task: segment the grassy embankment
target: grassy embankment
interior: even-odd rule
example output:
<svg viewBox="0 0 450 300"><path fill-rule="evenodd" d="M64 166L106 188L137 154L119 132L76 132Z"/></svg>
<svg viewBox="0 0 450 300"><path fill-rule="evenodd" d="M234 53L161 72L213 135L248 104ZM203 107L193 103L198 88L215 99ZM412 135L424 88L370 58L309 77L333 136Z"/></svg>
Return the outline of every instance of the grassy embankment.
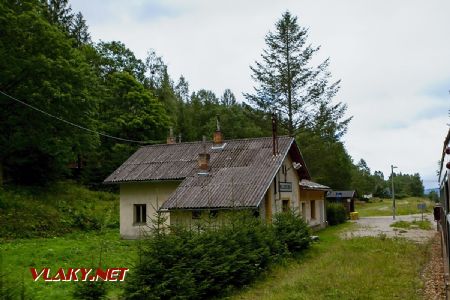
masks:
<svg viewBox="0 0 450 300"><path fill-rule="evenodd" d="M319 233L321 242L315 244L298 259L293 259L284 265L276 267L264 278L247 289L234 295L232 299L422 299L421 290L423 284L420 277L420 273L429 257L429 245L418 244L402 239L392 239L368 237L343 240L339 238L339 232L349 227L349 223L334 227L330 227Z"/></svg>
<svg viewBox="0 0 450 300"><path fill-rule="evenodd" d="M118 230L119 220L119 203L117 194L104 192L91 191L68 181L45 188L20 187L0 189L0 277L1 289L11 288L15 289L15 298L24 292L26 298L39 299L71 299L72 291L76 283L72 282L45 282L41 280L34 282L29 268L33 267L39 270L45 267L51 269L52 275L60 268L77 268L84 267L88 268L97 267L101 259L101 267L120 267L131 268L137 257L135 241L125 241L120 239ZM109 294L117 294L120 290L121 283L112 283L108 282Z"/></svg>
<svg viewBox="0 0 450 300"><path fill-rule="evenodd" d="M387 216L392 215L392 199L386 199L374 198L367 202L357 202L354 209L358 212L360 217L377 216ZM425 213L431 213L433 210L434 203L427 198L415 197L409 197L402 199L396 199L396 215L420 214L422 212L417 208L417 204L422 203L426 203Z"/></svg>
<svg viewBox="0 0 450 300"><path fill-rule="evenodd" d="M46 187L8 187L0 188L0 239L39 237L54 237L77 231L99 230L101 228L119 228L119 196L114 193L93 191L71 182L62 182Z"/></svg>

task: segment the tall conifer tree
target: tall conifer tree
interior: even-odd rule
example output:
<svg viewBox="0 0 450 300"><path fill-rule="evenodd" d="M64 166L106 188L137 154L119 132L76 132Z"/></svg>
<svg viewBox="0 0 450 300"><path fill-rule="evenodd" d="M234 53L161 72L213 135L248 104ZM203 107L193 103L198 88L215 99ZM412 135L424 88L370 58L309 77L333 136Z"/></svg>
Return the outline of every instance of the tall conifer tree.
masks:
<svg viewBox="0 0 450 300"><path fill-rule="evenodd" d="M311 60L320 47L314 47L307 43L308 29L298 25L297 18L289 12L285 12L275 26L275 31L267 34L265 40L267 47L261 55L262 61L256 61L254 66L250 67L253 73L252 77L257 84L254 94L243 94L256 108L268 112L275 112L282 117L281 123L286 128L289 135L293 136L297 133L297 129L309 124L321 103L329 103L339 89L339 82L329 83L330 74L327 70L329 63L328 59L316 66L311 65Z"/></svg>

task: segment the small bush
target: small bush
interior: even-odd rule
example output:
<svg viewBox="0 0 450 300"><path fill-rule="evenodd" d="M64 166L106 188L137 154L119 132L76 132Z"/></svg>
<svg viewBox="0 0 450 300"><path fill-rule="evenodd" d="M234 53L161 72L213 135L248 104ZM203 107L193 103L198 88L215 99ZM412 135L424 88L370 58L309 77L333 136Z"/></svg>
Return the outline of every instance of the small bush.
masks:
<svg viewBox="0 0 450 300"><path fill-rule="evenodd" d="M347 213L345 208L342 204L338 203L328 203L327 206L326 210L328 223L330 225L335 225L340 224L346 222L347 218Z"/></svg>
<svg viewBox="0 0 450 300"><path fill-rule="evenodd" d="M273 223L277 239L285 246L289 252L294 253L299 251L308 247L310 243L310 229L301 217L293 211L289 211L274 215L274 221Z"/></svg>
<svg viewBox="0 0 450 300"><path fill-rule="evenodd" d="M130 273L125 290L125 299L210 299L221 295L236 287L240 287L251 282L272 263L287 255L300 251L309 245L309 230L303 220L292 213L286 213L275 216L273 225L264 224L259 218L255 218L249 213L236 213L229 222L218 228L205 226L200 230L191 230L182 227L172 228L170 232L160 231L148 237L143 243L137 267Z"/></svg>
<svg viewBox="0 0 450 300"><path fill-rule="evenodd" d="M102 281L82 281L77 283L74 290L73 295L75 299L86 300L96 300L105 299L106 293L107 292L105 283Z"/></svg>
<svg viewBox="0 0 450 300"><path fill-rule="evenodd" d="M395 193L395 198L398 199L403 199L409 196L411 196L406 193L402 192L397 192L399 193Z"/></svg>

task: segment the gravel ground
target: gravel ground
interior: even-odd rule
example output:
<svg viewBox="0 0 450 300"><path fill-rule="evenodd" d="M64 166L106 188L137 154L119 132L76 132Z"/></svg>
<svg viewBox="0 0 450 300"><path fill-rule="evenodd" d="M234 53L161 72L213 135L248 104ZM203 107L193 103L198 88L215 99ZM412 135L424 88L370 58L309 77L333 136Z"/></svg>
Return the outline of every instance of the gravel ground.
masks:
<svg viewBox="0 0 450 300"><path fill-rule="evenodd" d="M433 241L430 260L426 266L424 270L422 275L424 282L424 299L431 300L446 299L445 295L444 274L440 234L436 232Z"/></svg>
<svg viewBox="0 0 450 300"><path fill-rule="evenodd" d="M365 217L355 221L350 221L360 225L354 230L343 233L343 238L349 238L361 236L375 236L384 235L388 237L404 237L417 242L426 242L435 236L436 224L431 214L424 214L424 219L430 220L433 226L433 230L409 229L398 228L390 227L391 224L397 221L406 221L421 220L421 214L411 215L397 216L395 221L392 216L370 217Z"/></svg>

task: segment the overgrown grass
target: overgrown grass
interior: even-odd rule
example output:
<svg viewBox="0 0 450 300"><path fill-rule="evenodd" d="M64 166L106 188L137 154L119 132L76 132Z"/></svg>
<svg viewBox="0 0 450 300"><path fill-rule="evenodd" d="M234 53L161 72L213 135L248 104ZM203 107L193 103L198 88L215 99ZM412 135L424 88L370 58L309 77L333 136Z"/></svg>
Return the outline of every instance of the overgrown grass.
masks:
<svg viewBox="0 0 450 300"><path fill-rule="evenodd" d="M369 203L361 202L357 202L355 209L359 214L360 217L377 216L387 216L392 215L392 199L385 199L373 198ZM417 208L417 204L422 203L426 203L426 208L424 212L429 213L433 211L434 203L427 198L415 197L410 197L402 199L396 199L396 214L401 215L418 214L422 212Z"/></svg>
<svg viewBox="0 0 450 300"><path fill-rule="evenodd" d="M428 259L429 245L418 244L402 239L386 239L370 237L355 238L348 240L340 240L339 233L344 229L349 227L348 223L329 228L319 233L320 242L316 243L299 258L289 261L283 266L276 267L263 279L245 290L233 296L233 299L421 299L422 282L420 278L420 272Z"/></svg>
<svg viewBox="0 0 450 300"><path fill-rule="evenodd" d="M10 283L14 281L14 287L20 287L23 278L26 299L72 299L72 292L77 282L45 282L41 279L34 283L29 269L33 267L39 270L45 267L50 268L53 276L59 268L88 268L97 267L101 258L103 268L114 267L132 268L137 258L137 241L120 240L118 229L108 229L100 233L92 231L88 233L78 232L66 235L62 237L46 238L21 239L5 241L0 245L0 253L2 260L0 269ZM113 298L120 293L124 282L106 282L109 296Z"/></svg>
<svg viewBox="0 0 450 300"><path fill-rule="evenodd" d="M45 188L39 187L6 187L0 190L0 239L36 237L49 237L58 236L78 230L98 230L102 227L119 228L119 196L113 193L93 191L72 182L61 182Z"/></svg>
<svg viewBox="0 0 450 300"><path fill-rule="evenodd" d="M424 221L418 220L414 220L410 222L408 221L399 221L395 222L390 225L391 227L409 229L414 229L416 228L424 230L430 230L432 229L432 225L430 221L428 220L422 220Z"/></svg>

